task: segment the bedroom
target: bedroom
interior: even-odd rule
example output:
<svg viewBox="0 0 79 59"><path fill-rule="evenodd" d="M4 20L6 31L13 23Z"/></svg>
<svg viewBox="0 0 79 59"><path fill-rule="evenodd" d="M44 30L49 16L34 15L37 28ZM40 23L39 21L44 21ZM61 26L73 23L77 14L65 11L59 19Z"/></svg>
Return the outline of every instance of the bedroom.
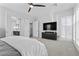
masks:
<svg viewBox="0 0 79 59"><path fill-rule="evenodd" d="M10 55L14 55L14 56L18 55L22 55L26 56L29 55L38 56L40 55L45 56L49 55L47 56L79 56L78 50L79 48L78 43L79 45L78 38L79 38L78 35L79 32L77 31L79 30L78 23L79 19L78 21L79 10L78 7L79 9L79 4L77 3L32 3L34 4L28 3L30 4L26 3L0 3L0 39L1 37L0 46L0 55L6 55L4 56ZM55 28L50 27L54 25L50 25L51 24L50 23L55 25ZM26 50L25 46L29 47L28 48L28 53ZM11 45L13 47L11 47L6 44L7 43ZM37 6L39 5L43 5L43 7ZM6 42L6 43L3 43L3 41ZM31 10L29 9L30 7L31 9ZM38 49L37 50L37 51L34 50ZM23 39L25 40L20 40ZM33 44L34 46L31 45ZM7 50L10 49L9 51ZM46 25L44 25L45 23ZM50 24L48 25L46 24ZM39 51L40 49L40 53ZM5 48L7 49L4 49Z"/></svg>

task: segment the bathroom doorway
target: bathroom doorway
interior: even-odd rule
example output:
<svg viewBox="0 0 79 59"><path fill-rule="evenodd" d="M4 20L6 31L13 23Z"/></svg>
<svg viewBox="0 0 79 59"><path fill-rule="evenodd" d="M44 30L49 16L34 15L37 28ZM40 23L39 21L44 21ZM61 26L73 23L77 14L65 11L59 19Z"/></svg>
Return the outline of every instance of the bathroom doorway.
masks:
<svg viewBox="0 0 79 59"><path fill-rule="evenodd" d="M33 37L33 23L30 23L30 37Z"/></svg>

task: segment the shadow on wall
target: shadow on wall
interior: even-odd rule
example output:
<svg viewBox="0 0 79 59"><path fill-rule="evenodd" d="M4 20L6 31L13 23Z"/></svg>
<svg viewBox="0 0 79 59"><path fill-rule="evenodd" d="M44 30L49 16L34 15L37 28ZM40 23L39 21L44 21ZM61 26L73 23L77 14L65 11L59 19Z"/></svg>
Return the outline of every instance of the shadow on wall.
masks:
<svg viewBox="0 0 79 59"><path fill-rule="evenodd" d="M6 36L6 32L4 28L0 28L0 38L4 38Z"/></svg>

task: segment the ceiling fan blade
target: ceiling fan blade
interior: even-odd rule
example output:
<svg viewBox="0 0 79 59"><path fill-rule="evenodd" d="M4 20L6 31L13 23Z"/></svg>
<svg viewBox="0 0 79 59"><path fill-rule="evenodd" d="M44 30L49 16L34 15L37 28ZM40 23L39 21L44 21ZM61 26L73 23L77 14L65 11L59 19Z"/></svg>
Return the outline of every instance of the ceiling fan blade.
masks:
<svg viewBox="0 0 79 59"><path fill-rule="evenodd" d="M33 5L33 3L28 3L29 5Z"/></svg>
<svg viewBox="0 0 79 59"><path fill-rule="evenodd" d="M47 7L44 5L34 5L32 6L39 7Z"/></svg>
<svg viewBox="0 0 79 59"><path fill-rule="evenodd" d="M28 11L28 14L31 10L31 6Z"/></svg>

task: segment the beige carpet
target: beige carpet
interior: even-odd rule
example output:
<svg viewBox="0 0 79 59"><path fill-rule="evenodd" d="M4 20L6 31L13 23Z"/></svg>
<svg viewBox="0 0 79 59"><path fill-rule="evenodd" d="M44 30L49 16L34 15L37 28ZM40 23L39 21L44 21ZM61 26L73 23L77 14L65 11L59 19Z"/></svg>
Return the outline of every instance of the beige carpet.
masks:
<svg viewBox="0 0 79 59"><path fill-rule="evenodd" d="M55 40L57 41L53 40L43 39L37 39L40 41L45 44L48 52L49 57L50 56L79 56L79 53L74 46L72 42L68 41L59 41Z"/></svg>

